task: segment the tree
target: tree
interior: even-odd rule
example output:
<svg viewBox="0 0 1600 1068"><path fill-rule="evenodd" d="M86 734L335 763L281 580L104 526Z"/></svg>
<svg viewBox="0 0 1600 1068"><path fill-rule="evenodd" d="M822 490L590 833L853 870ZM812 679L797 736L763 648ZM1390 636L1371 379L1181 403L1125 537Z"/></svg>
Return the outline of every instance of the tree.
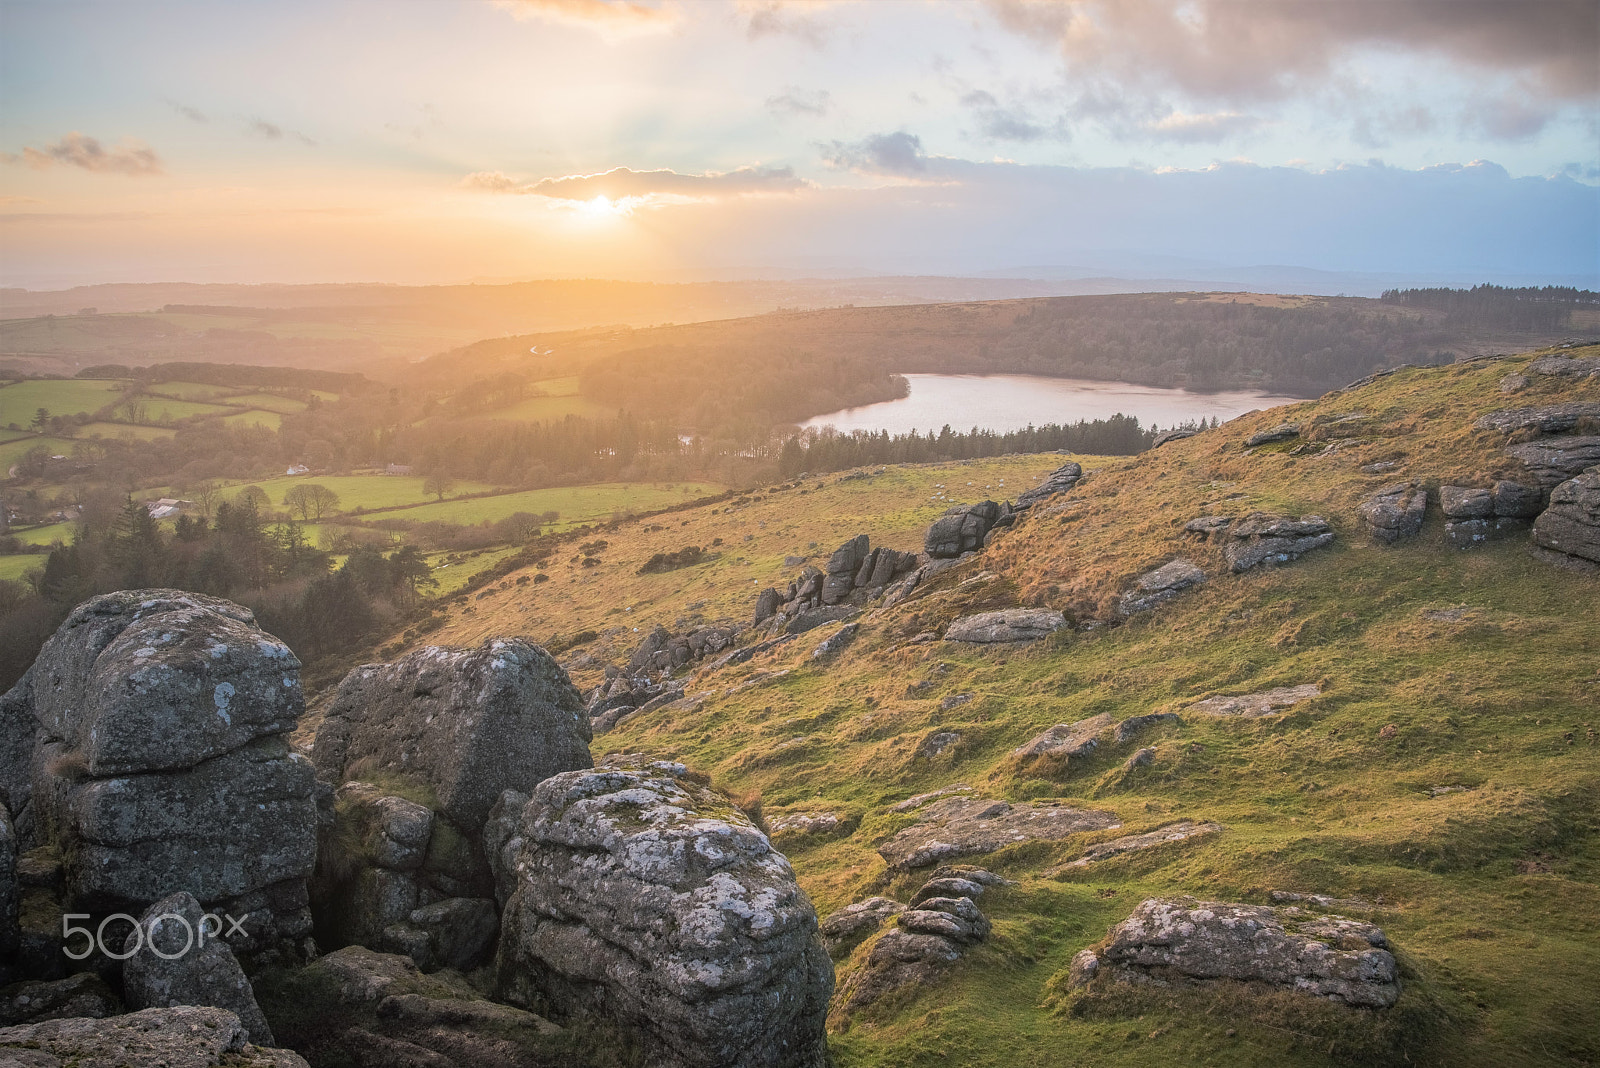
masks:
<svg viewBox="0 0 1600 1068"><path fill-rule="evenodd" d="M339 497L334 491L320 484L311 483L295 485L285 493L284 504L292 510L298 512L304 521L320 521L323 517L337 509L339 502Z"/></svg>
<svg viewBox="0 0 1600 1068"><path fill-rule="evenodd" d="M41 433L46 429L50 419L50 414L47 408L43 407L39 407L36 411L31 424L34 427Z"/></svg>
<svg viewBox="0 0 1600 1068"><path fill-rule="evenodd" d="M241 489L234 500L235 507L246 507L258 516L269 510L271 502L266 492L258 486L250 485Z"/></svg>
<svg viewBox="0 0 1600 1068"><path fill-rule="evenodd" d="M188 491L189 495L199 507L203 517L209 519L219 496L219 488L216 483L210 480L203 480L190 487Z"/></svg>
<svg viewBox="0 0 1600 1068"><path fill-rule="evenodd" d="M436 499L441 500L456 487L454 481L449 475L442 472L435 472L425 477L423 485L423 493L430 495L434 495Z"/></svg>

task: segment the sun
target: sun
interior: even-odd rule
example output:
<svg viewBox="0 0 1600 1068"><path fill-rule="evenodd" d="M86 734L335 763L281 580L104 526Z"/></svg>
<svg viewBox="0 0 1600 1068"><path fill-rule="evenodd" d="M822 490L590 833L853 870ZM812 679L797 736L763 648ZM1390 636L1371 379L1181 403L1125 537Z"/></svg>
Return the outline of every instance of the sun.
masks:
<svg viewBox="0 0 1600 1068"><path fill-rule="evenodd" d="M622 197L614 200L602 194L585 201L577 202L577 213L587 217L598 219L624 217L632 214L638 198L630 197Z"/></svg>

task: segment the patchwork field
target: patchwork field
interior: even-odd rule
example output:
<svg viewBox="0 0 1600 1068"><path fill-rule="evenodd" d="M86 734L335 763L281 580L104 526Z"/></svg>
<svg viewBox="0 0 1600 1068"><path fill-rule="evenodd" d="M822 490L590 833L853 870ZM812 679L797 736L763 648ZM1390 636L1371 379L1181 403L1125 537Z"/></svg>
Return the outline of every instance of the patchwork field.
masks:
<svg viewBox="0 0 1600 1068"><path fill-rule="evenodd" d="M698 482L662 484L608 483L524 491L470 499L450 500L384 512L380 518L391 518L471 524L498 520L519 512L542 514L548 511L559 512L562 527L607 520L616 514L651 511L722 492L725 487Z"/></svg>
<svg viewBox="0 0 1600 1068"><path fill-rule="evenodd" d="M81 412L92 414L121 396L123 382L111 380L66 380L31 380L11 383L0 388L0 427L28 427L41 407L53 415L72 415Z"/></svg>

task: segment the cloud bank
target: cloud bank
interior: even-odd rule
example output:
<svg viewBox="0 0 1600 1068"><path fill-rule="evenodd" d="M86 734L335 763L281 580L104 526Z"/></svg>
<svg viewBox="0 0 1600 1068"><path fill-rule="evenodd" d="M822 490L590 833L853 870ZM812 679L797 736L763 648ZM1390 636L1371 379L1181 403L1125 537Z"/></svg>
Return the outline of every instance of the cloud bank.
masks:
<svg viewBox="0 0 1600 1068"><path fill-rule="evenodd" d="M808 185L790 167L770 168L756 166L739 168L728 172L708 172L704 174L681 174L668 169L636 171L623 166L600 174L555 177L522 184L501 172L476 172L465 177L461 183L465 188L488 193L543 196L561 200L581 202L603 197L613 201L654 196L671 196L696 199L711 199L759 193L782 193L795 191Z"/></svg>
<svg viewBox="0 0 1600 1068"><path fill-rule="evenodd" d="M105 147L95 138L73 131L55 143L42 148L24 147L21 154L0 154L6 163L19 164L42 170L59 165L79 168L90 172L136 176L160 175L164 172L161 160L149 146L131 138L112 148Z"/></svg>

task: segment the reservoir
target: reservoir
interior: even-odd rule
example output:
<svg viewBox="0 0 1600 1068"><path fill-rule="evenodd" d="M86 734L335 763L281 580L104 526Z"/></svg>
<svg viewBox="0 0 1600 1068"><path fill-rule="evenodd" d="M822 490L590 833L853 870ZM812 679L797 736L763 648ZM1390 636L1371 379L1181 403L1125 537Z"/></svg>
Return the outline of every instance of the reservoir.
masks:
<svg viewBox="0 0 1600 1068"><path fill-rule="evenodd" d="M893 433L937 431L947 423L958 432L976 427L1002 432L1053 423L1066 424L1109 417L1117 413L1137 417L1142 427L1158 426L1164 429L1192 420L1218 418L1224 422L1248 411L1295 403L1303 399L1251 391L1203 393L1114 382L1027 375L976 375L906 374L911 389L908 397L824 414L801 424L803 428L834 427L841 432L887 430Z"/></svg>

